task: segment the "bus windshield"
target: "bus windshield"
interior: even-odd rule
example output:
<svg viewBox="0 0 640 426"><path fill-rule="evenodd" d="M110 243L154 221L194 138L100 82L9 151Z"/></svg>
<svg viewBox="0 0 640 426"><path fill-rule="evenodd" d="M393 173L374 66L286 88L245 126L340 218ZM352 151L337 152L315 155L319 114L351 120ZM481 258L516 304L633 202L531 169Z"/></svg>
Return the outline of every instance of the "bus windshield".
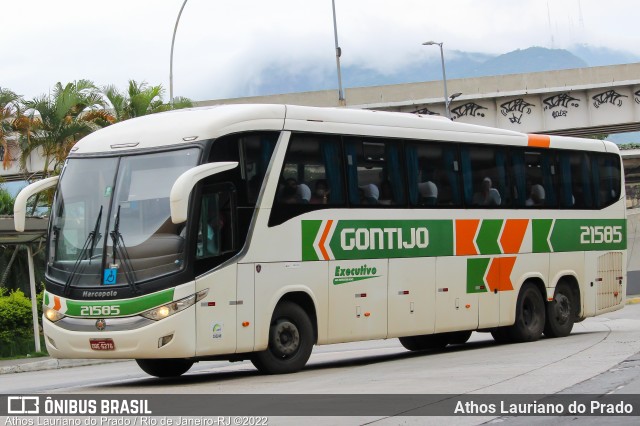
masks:
<svg viewBox="0 0 640 426"><path fill-rule="evenodd" d="M68 287L97 287L105 285L134 285L139 282L181 270L184 262L184 225L174 225L170 218L169 194L174 181L185 171L197 165L199 154L199 149L184 149L178 151L105 158L72 158L68 160L60 180L58 192L52 209L52 222L47 276Z"/></svg>

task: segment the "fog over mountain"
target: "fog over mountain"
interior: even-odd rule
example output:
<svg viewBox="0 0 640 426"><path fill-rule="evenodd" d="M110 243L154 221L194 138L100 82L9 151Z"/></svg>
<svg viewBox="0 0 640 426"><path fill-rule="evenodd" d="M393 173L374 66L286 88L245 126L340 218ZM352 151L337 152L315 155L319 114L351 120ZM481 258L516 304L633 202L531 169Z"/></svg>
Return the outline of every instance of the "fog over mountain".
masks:
<svg viewBox="0 0 640 426"><path fill-rule="evenodd" d="M592 47L585 45L578 45L570 49L552 49L541 47L532 47L520 49L496 56L475 52L445 51L447 79L474 77L545 71L636 62L640 62L640 57L630 53L606 48ZM254 80L251 85L239 89L236 97L323 90L336 88L337 84L335 67L321 69L312 67L291 69L274 65L264 70L258 80ZM425 61L423 57L415 60L391 72L383 72L360 65L342 67L343 88L360 87L438 80L442 79L441 61Z"/></svg>

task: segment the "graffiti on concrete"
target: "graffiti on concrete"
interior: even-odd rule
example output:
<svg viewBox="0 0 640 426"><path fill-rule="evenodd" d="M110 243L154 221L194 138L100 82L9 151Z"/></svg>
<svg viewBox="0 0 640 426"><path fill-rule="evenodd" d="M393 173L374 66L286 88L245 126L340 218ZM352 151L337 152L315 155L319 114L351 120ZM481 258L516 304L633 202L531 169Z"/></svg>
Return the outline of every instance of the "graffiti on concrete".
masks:
<svg viewBox="0 0 640 426"><path fill-rule="evenodd" d="M531 114L532 108L536 105L526 102L523 98L519 98L501 104L500 107L501 114L506 117L509 117L509 121L513 124L521 124L521 121L523 114Z"/></svg>
<svg viewBox="0 0 640 426"><path fill-rule="evenodd" d="M430 110L426 107L423 108L412 112L415 114L420 115L441 115L438 113Z"/></svg>
<svg viewBox="0 0 640 426"><path fill-rule="evenodd" d="M573 107L578 108L580 100L571 96L566 93L562 93L543 99L544 107L544 111L548 110L555 109L552 113L552 117L555 119L561 117L566 117L568 113L569 106Z"/></svg>
<svg viewBox="0 0 640 426"><path fill-rule="evenodd" d="M598 108L605 103L609 103L613 105L618 107L622 107L622 98L627 98L628 96L617 93L615 90L609 90L593 96L592 96L594 108Z"/></svg>
<svg viewBox="0 0 640 426"><path fill-rule="evenodd" d="M452 116L452 120L454 120L464 116L477 117L485 117L485 113L480 110L488 110L488 108L484 107L473 102L469 102L451 110Z"/></svg>
<svg viewBox="0 0 640 426"><path fill-rule="evenodd" d="M640 104L640 90L639 90L634 93L634 99L637 104Z"/></svg>

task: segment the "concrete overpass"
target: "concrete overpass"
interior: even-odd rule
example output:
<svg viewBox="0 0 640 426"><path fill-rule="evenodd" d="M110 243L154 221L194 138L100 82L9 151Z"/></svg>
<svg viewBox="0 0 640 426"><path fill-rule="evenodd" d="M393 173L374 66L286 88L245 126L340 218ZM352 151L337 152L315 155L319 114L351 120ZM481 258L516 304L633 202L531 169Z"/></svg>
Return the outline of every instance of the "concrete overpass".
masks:
<svg viewBox="0 0 640 426"><path fill-rule="evenodd" d="M571 135L587 135L626 132L640 130L640 63L531 73L446 80L449 94L462 93L450 105L452 118L462 122L515 130L527 133L545 133ZM445 115L442 80L426 82L345 89L346 107L429 114ZM313 106L339 106L337 90L323 91L205 101L195 103L200 106L235 103L284 103Z"/></svg>
<svg viewBox="0 0 640 426"><path fill-rule="evenodd" d="M640 130L640 63L531 73L447 80L449 94L462 93L449 105L453 119L462 122L515 130L527 133L543 133L573 135L605 134ZM355 88L345 89L346 107L416 113L445 115L442 80L425 82ZM203 101L195 102L197 106L240 103L282 103L313 106L339 107L337 90L321 91ZM7 180L23 180L26 174L20 172L17 161L13 161L9 169L0 169L0 175ZM36 152L27 163L27 176L42 171L43 162ZM14 144L10 149L12 158L18 158L20 153Z"/></svg>

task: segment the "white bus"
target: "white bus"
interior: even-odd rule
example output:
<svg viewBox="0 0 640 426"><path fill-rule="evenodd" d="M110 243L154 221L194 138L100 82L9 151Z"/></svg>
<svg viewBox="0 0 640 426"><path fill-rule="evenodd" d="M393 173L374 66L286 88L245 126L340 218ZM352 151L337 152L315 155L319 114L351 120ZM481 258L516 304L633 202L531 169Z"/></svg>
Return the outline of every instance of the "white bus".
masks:
<svg viewBox="0 0 640 426"><path fill-rule="evenodd" d="M75 144L60 175L25 188L16 204L16 229L23 230L25 200L39 190L58 184L49 225L44 306L44 334L49 355L59 358L134 358L145 372L162 377L184 374L197 360L250 360L263 373L290 373L304 368L314 345L397 337L408 350L438 349L466 342L472 331L490 332L498 342L522 342L569 335L575 322L623 307L626 288L626 222L621 159L616 145L607 141L526 134L453 122L443 118L400 113L278 105L237 105L175 111L133 119L99 130Z"/></svg>

